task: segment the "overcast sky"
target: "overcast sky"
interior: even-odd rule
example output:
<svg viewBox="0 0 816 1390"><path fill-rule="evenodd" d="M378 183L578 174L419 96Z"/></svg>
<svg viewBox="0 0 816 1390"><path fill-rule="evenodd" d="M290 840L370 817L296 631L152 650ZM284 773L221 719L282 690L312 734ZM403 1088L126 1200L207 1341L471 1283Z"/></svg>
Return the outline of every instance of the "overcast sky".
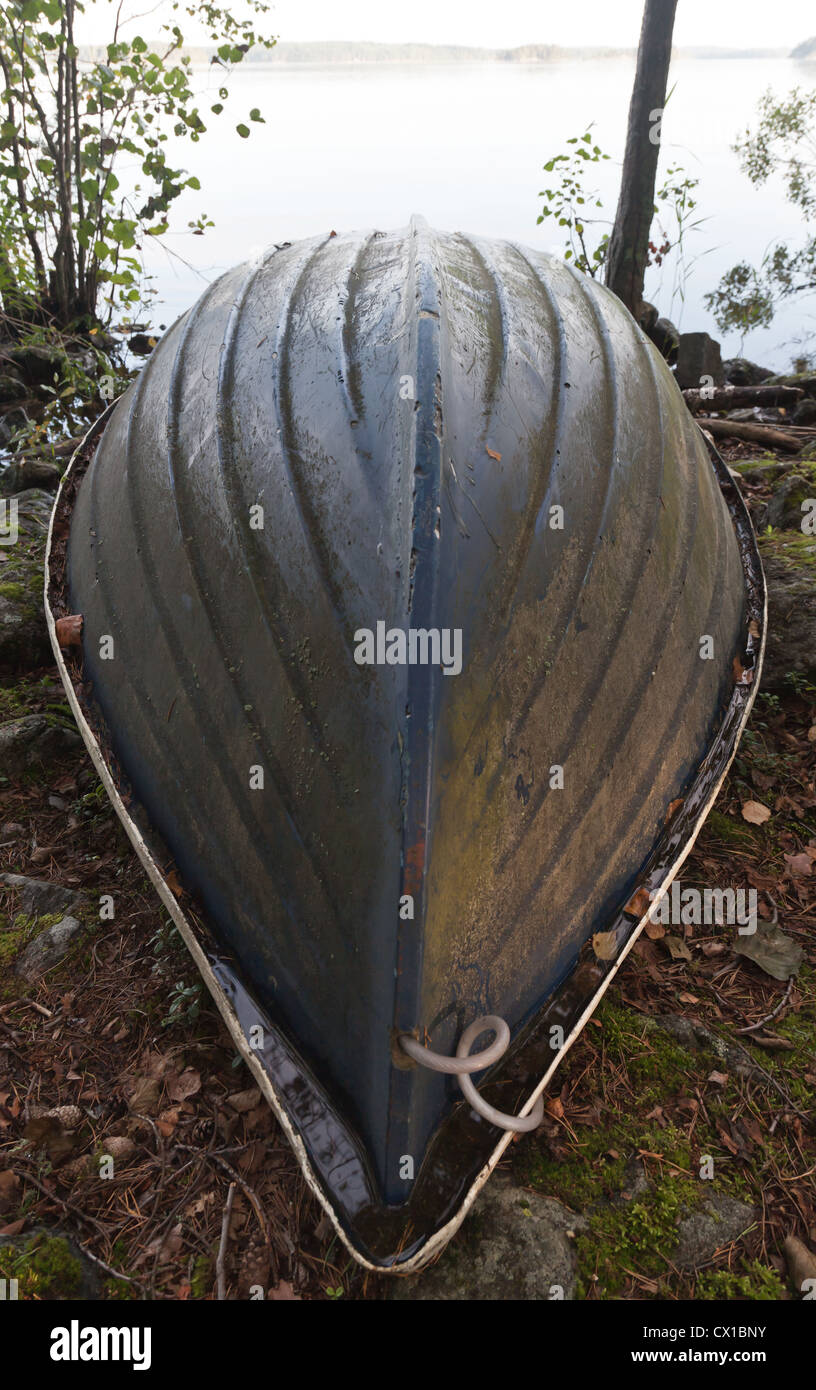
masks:
<svg viewBox="0 0 816 1390"><path fill-rule="evenodd" d="M364 40L384 42L426 42L486 47L508 47L537 42L569 46L592 45L632 47L637 43L643 0L582 0L577 4L566 4L561 0L503 0L489 4L465 0L341 0L275 0L265 24L282 40ZM684 46L791 47L816 33L816 14L812 0L737 0L679 0L674 35L676 44ZM113 0L93 0L79 26L80 41L99 42L108 39L114 7ZM124 11L143 16L128 32L157 33L161 16L172 13L169 0L156 5L147 0L126 1ZM179 25L192 42L207 42L205 29L194 30L185 15ZM242 0L227 0L227 7L238 16L244 8Z"/></svg>

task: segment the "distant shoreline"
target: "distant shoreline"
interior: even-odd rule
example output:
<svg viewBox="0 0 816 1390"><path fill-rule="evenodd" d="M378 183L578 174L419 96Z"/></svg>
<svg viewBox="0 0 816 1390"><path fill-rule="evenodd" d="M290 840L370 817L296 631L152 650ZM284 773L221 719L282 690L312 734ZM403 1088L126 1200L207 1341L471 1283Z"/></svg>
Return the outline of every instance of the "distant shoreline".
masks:
<svg viewBox="0 0 816 1390"><path fill-rule="evenodd" d="M544 44L531 44L509 49L498 49L413 43L407 44L338 41L334 42L279 42L272 50L256 47L244 58L246 64L265 64L277 66L320 65L348 65L490 63L514 65L534 65L604 59L635 58L636 48L582 47L562 47ZM673 54L675 59L690 58L699 60L797 58L809 45L803 44L792 54L789 48L740 49L705 47L677 47ZM215 57L215 48L188 47L184 50L194 63L210 63ZM79 52L87 59L104 59L105 47L84 45ZM803 53L801 57L807 61L812 55Z"/></svg>

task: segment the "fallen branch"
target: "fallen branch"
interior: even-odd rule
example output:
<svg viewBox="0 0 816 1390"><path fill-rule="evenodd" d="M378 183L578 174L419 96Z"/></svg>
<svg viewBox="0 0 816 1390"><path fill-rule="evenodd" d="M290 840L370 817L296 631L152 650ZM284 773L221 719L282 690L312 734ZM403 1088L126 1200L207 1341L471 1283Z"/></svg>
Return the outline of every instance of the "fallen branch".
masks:
<svg viewBox="0 0 816 1390"><path fill-rule="evenodd" d="M229 1231L229 1227L236 1187L234 1180L230 1185L223 1213L219 1246L216 1262L216 1276L217 1300L223 1302L226 1298L226 1287L225 1262Z"/></svg>
<svg viewBox="0 0 816 1390"><path fill-rule="evenodd" d="M801 388L789 386L762 386L727 386L710 389L685 389L682 393L689 408L692 412L702 408L712 411L725 410L738 407L757 405L771 407L782 405L795 404L805 394Z"/></svg>
<svg viewBox="0 0 816 1390"><path fill-rule="evenodd" d="M715 418L695 416L698 425L713 435L747 440L794 453L799 453L803 446L801 435L764 425Z"/></svg>

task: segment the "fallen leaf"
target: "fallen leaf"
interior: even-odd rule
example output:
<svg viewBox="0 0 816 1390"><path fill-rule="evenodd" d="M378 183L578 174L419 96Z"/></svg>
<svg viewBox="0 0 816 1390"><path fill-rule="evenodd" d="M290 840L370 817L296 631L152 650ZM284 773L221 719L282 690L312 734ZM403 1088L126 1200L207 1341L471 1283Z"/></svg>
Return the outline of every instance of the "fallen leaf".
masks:
<svg viewBox="0 0 816 1390"><path fill-rule="evenodd" d="M647 937L651 940L659 940L666 935L665 927L661 923L652 921L647 919L644 930Z"/></svg>
<svg viewBox="0 0 816 1390"><path fill-rule="evenodd" d="M648 889L644 887L639 887L622 910L625 914L639 919L646 915L651 904L651 897Z"/></svg>
<svg viewBox="0 0 816 1390"><path fill-rule="evenodd" d="M19 1177L10 1169L0 1172L0 1210L16 1204L17 1199L16 1192L19 1185Z"/></svg>
<svg viewBox="0 0 816 1390"><path fill-rule="evenodd" d="M261 1094L259 1088L253 1088L229 1095L226 1099L231 1108L238 1113L244 1113L255 1108L261 1099Z"/></svg>
<svg viewBox="0 0 816 1390"><path fill-rule="evenodd" d="M0 1236L7 1236L12 1237L18 1235L23 1229L26 1223L26 1217L12 1222L0 1228Z"/></svg>
<svg viewBox="0 0 816 1390"><path fill-rule="evenodd" d="M683 804L683 799L681 798L670 801L667 811L664 824L668 825Z"/></svg>
<svg viewBox="0 0 816 1390"><path fill-rule="evenodd" d="M175 897L180 898L184 891L177 874L176 870L171 868L165 875L165 882Z"/></svg>
<svg viewBox="0 0 816 1390"><path fill-rule="evenodd" d="M269 1290L268 1299L272 1301L302 1301L300 1297L294 1290L292 1284L285 1281L280 1281L279 1284Z"/></svg>
<svg viewBox="0 0 816 1390"><path fill-rule="evenodd" d="M718 1085L723 1086L727 1084L728 1080L727 1074L716 1070L713 1070L709 1075L707 1079L708 1081Z"/></svg>
<svg viewBox="0 0 816 1390"><path fill-rule="evenodd" d="M787 981L790 976L797 974L804 957L803 949L791 938L774 925L759 920L756 932L742 936L738 935L732 943L735 953L751 960L767 974L780 981Z"/></svg>
<svg viewBox="0 0 816 1390"><path fill-rule="evenodd" d="M173 1106L163 1110L157 1119L156 1123L159 1130L163 1137L170 1137L173 1133L179 1120L180 1110L178 1106Z"/></svg>
<svg viewBox="0 0 816 1390"><path fill-rule="evenodd" d="M744 668L741 663L738 657L735 656L732 664L733 675L735 683L739 685L750 685L753 678L753 669Z"/></svg>
<svg viewBox="0 0 816 1390"><path fill-rule="evenodd" d="M167 1094L172 1101L181 1102L201 1090L201 1078L199 1073L190 1066L179 1074L169 1074L166 1083Z"/></svg>
<svg viewBox="0 0 816 1390"><path fill-rule="evenodd" d="M752 619L749 624L748 631L750 635L756 638L760 637L761 634L759 625L756 619Z"/></svg>
<svg viewBox="0 0 816 1390"><path fill-rule="evenodd" d="M617 953L618 947L617 932L596 932L592 937L592 948L597 960L606 961L614 959Z"/></svg>
<svg viewBox="0 0 816 1390"><path fill-rule="evenodd" d="M662 943L669 951L673 959L681 959L691 961L692 959L691 953L684 940L668 933L663 939Z"/></svg>
<svg viewBox="0 0 816 1390"><path fill-rule="evenodd" d="M810 857L806 852L801 852L793 855L785 854L784 858L789 867L789 871L792 877L806 877L812 875L812 861Z"/></svg>
<svg viewBox="0 0 816 1390"><path fill-rule="evenodd" d="M546 1102L545 1109L550 1116L557 1119L563 1118L564 1114L564 1107L559 1097L553 1097Z"/></svg>
<svg viewBox="0 0 816 1390"><path fill-rule="evenodd" d="M81 639L83 624L83 615L67 615L57 620L55 626L56 634L58 643L61 648L77 647L81 646Z"/></svg>
<svg viewBox="0 0 816 1390"><path fill-rule="evenodd" d="M495 451L487 447L486 451L489 456L496 461L501 461L502 456L501 453Z"/></svg>
<svg viewBox="0 0 816 1390"><path fill-rule="evenodd" d="M762 825L770 818L771 814L770 809L757 801L749 800L742 804L742 815L744 820L755 825Z"/></svg>

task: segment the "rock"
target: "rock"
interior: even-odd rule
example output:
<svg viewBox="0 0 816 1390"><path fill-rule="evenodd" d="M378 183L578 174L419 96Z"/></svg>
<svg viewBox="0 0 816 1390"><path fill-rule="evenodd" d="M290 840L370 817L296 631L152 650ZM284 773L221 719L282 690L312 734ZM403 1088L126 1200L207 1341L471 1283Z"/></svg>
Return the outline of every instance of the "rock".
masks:
<svg viewBox="0 0 816 1390"><path fill-rule="evenodd" d="M816 399L806 397L797 404L792 416L792 423L797 426L811 426L816 425Z"/></svg>
<svg viewBox="0 0 816 1390"><path fill-rule="evenodd" d="M54 383L54 378L61 380L65 372L67 360L67 355L62 349L45 345L28 345L11 348L7 355L24 381L39 385Z"/></svg>
<svg viewBox="0 0 816 1390"><path fill-rule="evenodd" d="M81 929L81 923L75 917L67 916L44 930L23 949L14 966L15 973L31 985L63 960L68 953L73 939Z"/></svg>
<svg viewBox="0 0 816 1390"><path fill-rule="evenodd" d="M35 456L12 463L0 477L0 496L9 497L29 489L41 489L54 492L59 485L61 474L57 465L47 459Z"/></svg>
<svg viewBox="0 0 816 1390"><path fill-rule="evenodd" d="M748 1079L762 1074L752 1061L745 1049L738 1045L730 1045L699 1022L684 1015L657 1015L646 1021L645 1031L649 1032L651 1028L657 1027L671 1036L682 1046L692 1052L709 1052L726 1066L730 1072Z"/></svg>
<svg viewBox="0 0 816 1390"><path fill-rule="evenodd" d="M0 725L0 776L14 780L35 765L50 762L81 746L82 741L79 735L70 729L52 723L41 713L10 720Z"/></svg>
<svg viewBox="0 0 816 1390"><path fill-rule="evenodd" d="M726 382L733 385L746 386L752 386L761 384L769 380L773 376L773 372L755 364L744 358L726 359L722 364Z"/></svg>
<svg viewBox="0 0 816 1390"><path fill-rule="evenodd" d="M142 332L135 332L129 337L127 345L130 351L136 355L143 356L149 355L153 350L157 343L158 339L152 335Z"/></svg>
<svg viewBox="0 0 816 1390"><path fill-rule="evenodd" d="M570 1298L575 1283L576 1260L569 1233L586 1229L585 1219L571 1213L556 1200L521 1188L499 1175L492 1176L462 1228L436 1264L422 1274L395 1281L389 1297L403 1301L437 1300L446 1301L547 1301L556 1296L555 1286L563 1290L563 1298Z"/></svg>
<svg viewBox="0 0 816 1390"><path fill-rule="evenodd" d="M25 399L28 393L25 385L17 374L3 373L0 377L0 405L10 404Z"/></svg>
<svg viewBox="0 0 816 1390"><path fill-rule="evenodd" d="M0 880L8 887L16 890L19 895L20 910L29 916L39 917L70 910L78 906L83 901L83 895L77 891L47 880L39 880L12 873L0 874Z"/></svg>
<svg viewBox="0 0 816 1390"><path fill-rule="evenodd" d="M801 531L803 516L802 501L816 495L816 484L799 474L790 472L777 486L765 512L763 524L777 529Z"/></svg>
<svg viewBox="0 0 816 1390"><path fill-rule="evenodd" d="M92 1263L72 1237L60 1230L39 1226L21 1235L0 1236L0 1275L8 1274L18 1279L18 1297L21 1302L32 1298L49 1301L70 1300L98 1300L101 1295L101 1281L98 1267ZM6 1270L7 1251L12 1258Z"/></svg>
<svg viewBox="0 0 816 1390"><path fill-rule="evenodd" d="M813 440L804 446L797 457L804 460L816 460L816 440Z"/></svg>
<svg viewBox="0 0 816 1390"><path fill-rule="evenodd" d="M816 536L811 546L803 545L798 537L791 541L789 532L781 532L776 535L760 537L760 546L769 596L768 634L765 657L761 679L762 688L773 691L789 686L789 674L816 684L816 567Z"/></svg>
<svg viewBox="0 0 816 1390"><path fill-rule="evenodd" d="M660 317L655 325L651 335L653 341L669 365L673 366L677 363L680 338L679 331L671 321L664 317Z"/></svg>
<svg viewBox="0 0 816 1390"><path fill-rule="evenodd" d="M16 673L36 668L52 659L43 606L43 570L45 545L53 498L42 490L29 490L11 499L0 500L0 672Z"/></svg>
<svg viewBox="0 0 816 1390"><path fill-rule="evenodd" d="M10 445L19 431L31 423L24 407L16 407L6 411L0 418L0 445L5 446Z"/></svg>
<svg viewBox="0 0 816 1390"><path fill-rule="evenodd" d="M704 332L680 333L677 356L676 379L681 389L699 388L705 384L710 384L704 379L711 378L714 385L722 385L725 379L719 343Z"/></svg>
<svg viewBox="0 0 816 1390"><path fill-rule="evenodd" d="M721 1249L740 1237L754 1223L756 1215L752 1207L727 1194L713 1192L704 1202L701 1208L681 1219L678 1228L679 1241L673 1262L682 1269L694 1269L706 1263Z"/></svg>
<svg viewBox="0 0 816 1390"><path fill-rule="evenodd" d="M641 302L640 326L649 337L659 317L659 311L655 305L648 301L644 300Z"/></svg>

